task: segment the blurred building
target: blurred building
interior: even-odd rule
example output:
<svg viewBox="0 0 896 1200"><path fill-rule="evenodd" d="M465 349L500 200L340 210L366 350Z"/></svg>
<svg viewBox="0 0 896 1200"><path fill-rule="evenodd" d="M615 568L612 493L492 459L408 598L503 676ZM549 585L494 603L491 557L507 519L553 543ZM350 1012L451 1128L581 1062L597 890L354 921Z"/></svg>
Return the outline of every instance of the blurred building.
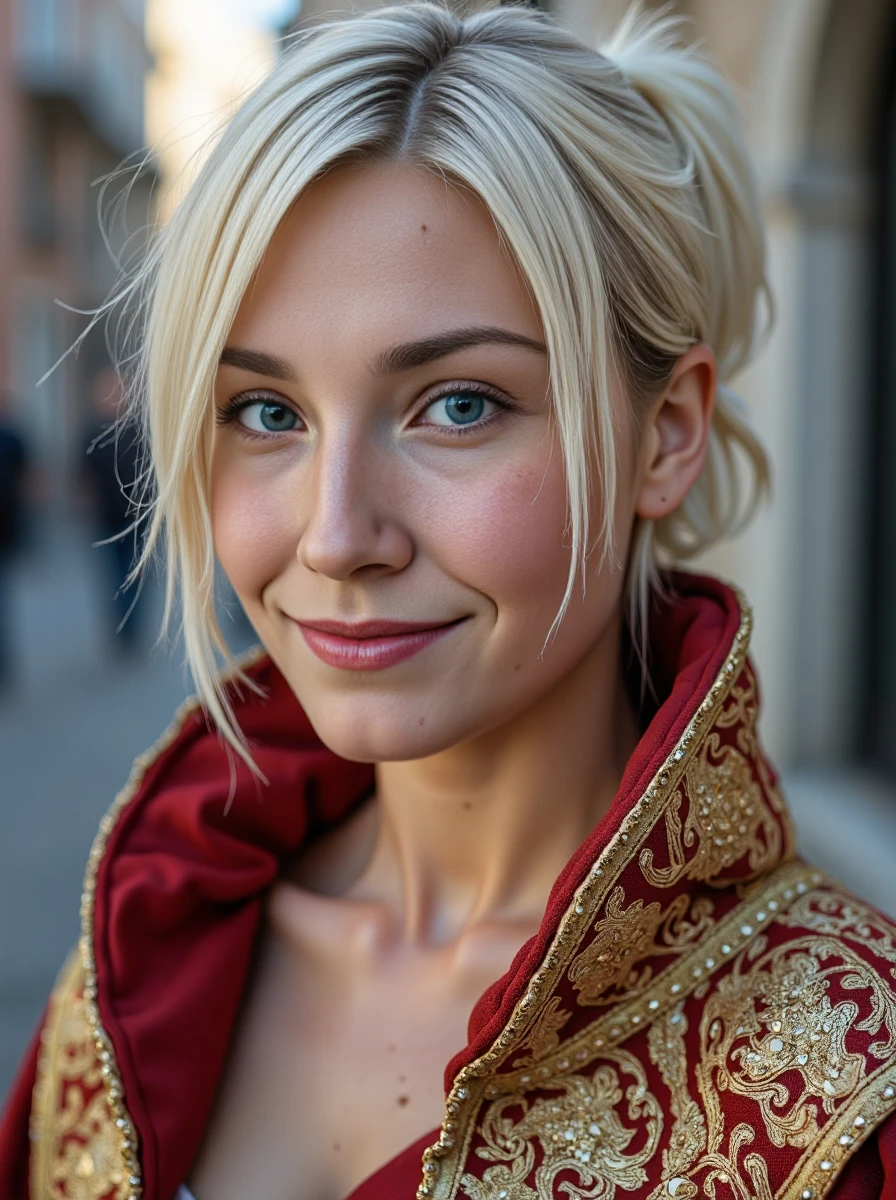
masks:
<svg viewBox="0 0 896 1200"><path fill-rule="evenodd" d="M89 338L78 357L70 356L39 389L34 385L64 353L84 327L86 321L59 304L87 311L102 302L114 280L114 268L98 223L99 181L144 147L143 86L149 62L145 43L143 0L0 0L0 160L3 164L3 186L0 193L0 387L13 396L13 406L30 443L48 507L59 512L65 505L72 491L74 446L80 442L88 380L105 355L101 334ZM128 228L139 231L146 223L150 176L144 175L134 183L128 205ZM124 249L119 225L110 229L114 250Z"/></svg>
<svg viewBox="0 0 896 1200"><path fill-rule="evenodd" d="M778 327L764 352L740 384L774 463L774 500L739 540L712 555L706 566L742 584L757 611L754 647L766 696L764 730L772 755L785 766L845 772L857 788L896 778L896 210L896 4L887 0L675 0L670 7L693 18L693 30L741 94L748 135L765 191ZM571 31L593 45L628 7L628 0L557 0L545 3ZM301 21L311 24L335 12L330 0L304 0ZM353 0L352 9L375 7L375 0Z"/></svg>
<svg viewBox="0 0 896 1200"><path fill-rule="evenodd" d="M216 20L215 0L147 0L147 28L154 64L147 81L146 135L162 174L158 194L159 212L165 217L196 170L209 145L235 108L241 97L271 69L276 57L276 31L254 17L251 4L242 5L243 20L231 11L226 19Z"/></svg>

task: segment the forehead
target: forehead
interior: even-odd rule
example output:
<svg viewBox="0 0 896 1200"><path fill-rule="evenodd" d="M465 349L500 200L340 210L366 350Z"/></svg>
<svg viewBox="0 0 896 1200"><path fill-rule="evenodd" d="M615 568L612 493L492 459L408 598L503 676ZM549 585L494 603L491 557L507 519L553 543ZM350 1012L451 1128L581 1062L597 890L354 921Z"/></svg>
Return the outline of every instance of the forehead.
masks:
<svg viewBox="0 0 896 1200"><path fill-rule="evenodd" d="M522 333L540 334L540 323L524 280L501 242L489 211L474 194L420 167L383 163L341 166L316 181L298 199L273 236L256 276L242 303L231 334L237 341L272 349L300 336L309 348L322 339L329 346L334 340L370 350L376 343L439 332L445 325L510 324Z"/></svg>

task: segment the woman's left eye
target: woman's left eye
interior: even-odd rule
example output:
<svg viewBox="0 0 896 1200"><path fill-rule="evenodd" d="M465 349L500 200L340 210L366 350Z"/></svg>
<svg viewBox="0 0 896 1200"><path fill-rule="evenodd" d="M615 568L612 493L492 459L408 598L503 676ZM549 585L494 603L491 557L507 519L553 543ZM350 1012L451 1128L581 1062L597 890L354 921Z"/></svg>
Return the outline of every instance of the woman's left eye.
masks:
<svg viewBox="0 0 896 1200"><path fill-rule="evenodd" d="M255 433L274 433L291 431L299 425L299 417L287 404L271 400L259 400L243 405L236 416L240 424Z"/></svg>
<svg viewBox="0 0 896 1200"><path fill-rule="evenodd" d="M423 412L427 419L422 423L444 427L460 427L475 424L492 415L500 407L496 401L477 391L459 388L455 391L444 394L431 402Z"/></svg>

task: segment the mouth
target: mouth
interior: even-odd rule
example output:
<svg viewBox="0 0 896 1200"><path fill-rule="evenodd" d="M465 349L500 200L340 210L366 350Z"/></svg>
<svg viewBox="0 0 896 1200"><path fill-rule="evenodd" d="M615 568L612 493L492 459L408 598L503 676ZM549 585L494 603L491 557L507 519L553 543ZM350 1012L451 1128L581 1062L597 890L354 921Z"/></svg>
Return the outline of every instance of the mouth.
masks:
<svg viewBox="0 0 896 1200"><path fill-rule="evenodd" d="M411 658L429 647L466 621L466 617L444 622L406 622L375 620L353 623L325 620L294 620L308 647L324 664L347 670L382 670Z"/></svg>

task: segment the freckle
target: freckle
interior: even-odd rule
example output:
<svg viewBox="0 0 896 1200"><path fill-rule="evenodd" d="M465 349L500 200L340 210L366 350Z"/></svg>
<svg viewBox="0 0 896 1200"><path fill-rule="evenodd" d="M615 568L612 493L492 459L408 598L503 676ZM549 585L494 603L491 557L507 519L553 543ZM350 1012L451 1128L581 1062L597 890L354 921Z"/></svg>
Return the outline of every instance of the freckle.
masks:
<svg viewBox="0 0 896 1200"><path fill-rule="evenodd" d="M514 671L518 671L520 670L522 665L521 663L517 663L514 667Z"/></svg>
<svg viewBox="0 0 896 1200"><path fill-rule="evenodd" d="M395 1044L389 1043L391 1044L388 1044L387 1048L389 1052L395 1052L397 1048Z"/></svg>
<svg viewBox="0 0 896 1200"><path fill-rule="evenodd" d="M399 1106L404 1107L409 1103L410 1097L407 1095L399 1095L397 1103L398 1102Z"/></svg>
<svg viewBox="0 0 896 1200"><path fill-rule="evenodd" d="M462 804L463 809L468 810L468 811L472 809L472 803L469 801L463 801Z"/></svg>
<svg viewBox="0 0 896 1200"><path fill-rule="evenodd" d="M427 230L427 226L428 225L424 224L421 226L421 230L424 232L428 231Z"/></svg>
<svg viewBox="0 0 896 1200"><path fill-rule="evenodd" d="M418 719L418 726L422 727L425 723L425 718L422 717Z"/></svg>
<svg viewBox="0 0 896 1200"><path fill-rule="evenodd" d="M334 1152L340 1152L341 1150L341 1144L337 1142L333 1143L333 1148Z"/></svg>
<svg viewBox="0 0 896 1200"><path fill-rule="evenodd" d="M402 1083L406 1082L406 1076L404 1075L400 1075L398 1076L398 1080L401 1084Z"/></svg>

